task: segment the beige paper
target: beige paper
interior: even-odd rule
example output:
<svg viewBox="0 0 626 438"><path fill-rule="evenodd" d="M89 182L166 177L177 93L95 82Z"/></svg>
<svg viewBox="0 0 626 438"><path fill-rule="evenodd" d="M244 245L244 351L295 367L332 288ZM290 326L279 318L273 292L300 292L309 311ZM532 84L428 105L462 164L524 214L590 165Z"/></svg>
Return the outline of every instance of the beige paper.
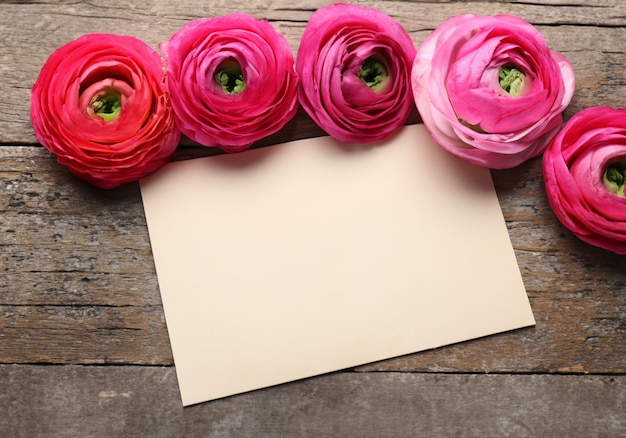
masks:
<svg viewBox="0 0 626 438"><path fill-rule="evenodd" d="M187 405L534 324L534 320L493 185L489 171L463 162L437 146L421 124L403 128L395 138L377 145L342 145L327 137L304 140L244 152L172 163L140 183L142 195L183 404Z"/></svg>

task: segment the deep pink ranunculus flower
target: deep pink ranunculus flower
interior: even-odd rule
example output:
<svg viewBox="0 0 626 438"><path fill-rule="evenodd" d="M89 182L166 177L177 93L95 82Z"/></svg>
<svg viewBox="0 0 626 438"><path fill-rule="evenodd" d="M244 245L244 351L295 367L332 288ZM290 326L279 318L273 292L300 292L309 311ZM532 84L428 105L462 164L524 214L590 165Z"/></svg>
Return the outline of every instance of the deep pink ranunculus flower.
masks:
<svg viewBox="0 0 626 438"><path fill-rule="evenodd" d="M600 106L588 108L573 116L545 150L543 161L544 181L549 202L557 218L580 239L595 246L620 254L626 254L626 110Z"/></svg>
<svg viewBox="0 0 626 438"><path fill-rule="evenodd" d="M168 93L164 83L164 66L159 53L135 37L106 34L87 34L59 48L48 58L32 88L30 116L36 136L43 146L55 154L59 163L67 166L74 175L98 187L108 189L137 180L153 172L168 162L179 143L180 133L176 127Z"/></svg>
<svg viewBox="0 0 626 438"><path fill-rule="evenodd" d="M540 32L529 23L517 17L508 15L487 16L461 15L449 19L430 34L418 50L413 67L412 82L415 101L424 124L436 141L447 150L477 165L494 168L511 168L541 153L562 125L562 113L571 100L575 86L574 72L569 62L560 54L551 50Z"/></svg>
<svg viewBox="0 0 626 438"><path fill-rule="evenodd" d="M412 40L401 24L379 10L350 4L333 4L318 9L311 17L302 37L296 60L296 69L301 81L299 92L300 103L315 122L330 135L340 141L366 143L384 139L405 123L414 107L410 84L411 67L416 51Z"/></svg>
<svg viewBox="0 0 626 438"><path fill-rule="evenodd" d="M246 149L254 142L278 131L295 115L298 107L297 94L298 79L294 67L294 58L288 42L268 21L258 19L246 14L232 14L224 16L191 21L172 36L169 41L160 45L166 59L167 81L172 94L172 102L179 128L187 137L205 146L216 146L228 152L238 152Z"/></svg>

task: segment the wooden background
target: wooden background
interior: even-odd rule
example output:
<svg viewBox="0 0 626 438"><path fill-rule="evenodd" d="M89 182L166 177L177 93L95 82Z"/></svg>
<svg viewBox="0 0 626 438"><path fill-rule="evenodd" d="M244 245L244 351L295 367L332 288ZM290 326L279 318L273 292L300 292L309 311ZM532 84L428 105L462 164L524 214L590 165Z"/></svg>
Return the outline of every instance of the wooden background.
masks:
<svg viewBox="0 0 626 438"><path fill-rule="evenodd" d="M29 119L30 88L51 51L85 33L110 32L136 36L155 47L191 19L242 11L271 21L288 39L295 54L306 22L316 8L326 3L282 0L214 1L118 0L0 1L0 435L9 437L174 436L338 436L343 437L430 436L557 436L626 437L626 258L581 243L555 219L546 201L538 157L515 169L491 172L537 323L532 327L182 409L138 185L133 184L111 191L98 190L71 177L36 141ZM577 80L576 92L565 117L592 105L626 106L626 4L623 0L479 1L362 1L358 3L379 8L403 23L417 47L434 28L448 18L461 13L518 15L537 26L553 49L565 55L573 65ZM324 134L302 111L280 132L258 143L263 145ZM178 149L177 160L209 152L187 141Z"/></svg>

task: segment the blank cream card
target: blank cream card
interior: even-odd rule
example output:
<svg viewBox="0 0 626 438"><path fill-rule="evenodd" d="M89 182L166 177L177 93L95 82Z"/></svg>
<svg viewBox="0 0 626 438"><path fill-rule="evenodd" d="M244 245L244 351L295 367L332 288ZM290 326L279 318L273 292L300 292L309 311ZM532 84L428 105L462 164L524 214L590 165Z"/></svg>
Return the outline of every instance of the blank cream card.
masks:
<svg viewBox="0 0 626 438"><path fill-rule="evenodd" d="M406 126L390 140L372 145L345 145L326 137L303 140L238 153L171 163L140 183L141 191L183 404L187 405L535 324L489 171L466 163L437 146L422 125Z"/></svg>

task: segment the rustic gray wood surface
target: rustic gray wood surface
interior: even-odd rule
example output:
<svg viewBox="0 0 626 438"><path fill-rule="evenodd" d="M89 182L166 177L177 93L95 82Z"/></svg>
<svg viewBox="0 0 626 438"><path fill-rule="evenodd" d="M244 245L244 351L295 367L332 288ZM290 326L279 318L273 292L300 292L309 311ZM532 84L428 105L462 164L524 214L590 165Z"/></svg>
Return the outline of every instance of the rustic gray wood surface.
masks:
<svg viewBox="0 0 626 438"><path fill-rule="evenodd" d="M425 437L622 437L625 427L623 413L626 409L626 381L614 376L513 375L392 373L334 373L181 409L175 373L171 367L103 366L84 367L71 365L59 367L0 365L0 378L8 390L0 393L0 404L3 408L0 427L13 432L15 437L152 437L340 437L344 438Z"/></svg>
<svg viewBox="0 0 626 438"><path fill-rule="evenodd" d="M251 0L207 1L66 0L0 1L0 391L0 437L84 436L482 436L559 436L626 437L626 259L584 244L561 226L550 210L543 190L540 158L514 169L492 172L505 218L537 323L536 327L506 333L183 409L181 405L139 190L135 183L112 191L101 191L72 178L36 141L29 119L30 88L51 51L86 32L112 32L137 36L155 47L191 19L242 11L269 20L287 37L295 54L306 22L315 9L328 1ZM565 119L586 107L598 105L626 107L626 3L622 0L499 1L383 1L357 2L379 8L403 23L418 46L438 24L458 13L514 13L539 27L552 48L564 54L574 66L578 86ZM285 129L258 144L265 145L323 134L302 111ZM206 154L207 150L183 141L176 158Z"/></svg>

